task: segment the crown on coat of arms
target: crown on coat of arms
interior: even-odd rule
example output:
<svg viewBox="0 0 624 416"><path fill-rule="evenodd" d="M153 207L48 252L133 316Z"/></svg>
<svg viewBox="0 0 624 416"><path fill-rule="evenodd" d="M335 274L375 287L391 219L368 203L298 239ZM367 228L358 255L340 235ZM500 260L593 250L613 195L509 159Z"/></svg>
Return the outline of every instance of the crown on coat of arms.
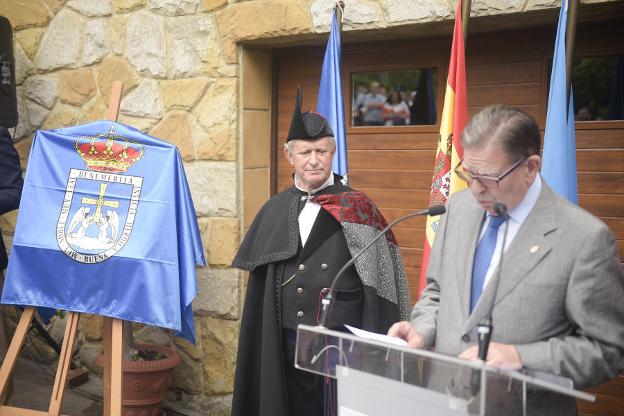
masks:
<svg viewBox="0 0 624 416"><path fill-rule="evenodd" d="M129 167L135 163L143 156L144 150L143 146L139 143L133 142L122 136L114 133L114 128L111 126L110 130L106 133L101 133L95 136L80 137L75 144L75 148L81 158L85 161L85 165L90 169L105 172L126 172Z"/></svg>

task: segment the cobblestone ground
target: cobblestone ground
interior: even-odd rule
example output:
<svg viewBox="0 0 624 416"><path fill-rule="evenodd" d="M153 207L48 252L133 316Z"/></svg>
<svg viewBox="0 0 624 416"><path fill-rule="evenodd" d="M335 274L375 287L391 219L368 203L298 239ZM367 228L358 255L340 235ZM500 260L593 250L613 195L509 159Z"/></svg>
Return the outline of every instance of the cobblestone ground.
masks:
<svg viewBox="0 0 624 416"><path fill-rule="evenodd" d="M48 411L54 379L55 368L26 359L20 359L14 371L12 401L13 406L43 411ZM89 381L79 387L67 389L63 402L62 413L67 415L84 416L102 416L101 402L102 380L90 373Z"/></svg>
<svg viewBox="0 0 624 416"><path fill-rule="evenodd" d="M47 411L49 406L54 380L55 367L51 367L45 364L40 364L30 360L21 358L18 362L14 374L14 381L11 405L34 410ZM66 389L62 410L62 415L77 416L102 416L102 380L90 372L88 382L78 387ZM167 416L197 416L196 412L170 408L165 411ZM170 402L169 406L176 406Z"/></svg>

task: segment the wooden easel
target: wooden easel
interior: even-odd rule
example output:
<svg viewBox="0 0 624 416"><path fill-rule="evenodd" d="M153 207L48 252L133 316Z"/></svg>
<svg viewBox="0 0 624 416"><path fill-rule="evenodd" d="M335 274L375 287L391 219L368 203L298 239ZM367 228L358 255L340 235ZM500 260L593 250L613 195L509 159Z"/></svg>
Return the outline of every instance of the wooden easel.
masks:
<svg viewBox="0 0 624 416"><path fill-rule="evenodd" d="M122 340L123 321L118 319L103 317L104 359L104 375L103 386L104 416L121 416L122 408L122 365L123 361ZM5 405L0 405L0 416L60 416L63 397L67 383L73 350L80 314L68 311L65 332L60 354L49 408L47 412L33 410ZM0 403L5 403L9 382L25 339L35 311L35 307L26 307L20 319L0 370ZM113 84L110 99L107 120L117 121L120 104L123 84L118 81Z"/></svg>

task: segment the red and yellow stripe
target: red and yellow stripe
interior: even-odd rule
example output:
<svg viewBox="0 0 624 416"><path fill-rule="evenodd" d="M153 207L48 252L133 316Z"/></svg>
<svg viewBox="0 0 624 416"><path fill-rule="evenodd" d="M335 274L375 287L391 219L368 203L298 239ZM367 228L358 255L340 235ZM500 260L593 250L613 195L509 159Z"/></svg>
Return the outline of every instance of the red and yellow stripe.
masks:
<svg viewBox="0 0 624 416"><path fill-rule="evenodd" d="M466 184L453 171L463 156L463 150L460 140L462 131L468 120L464 43L461 12L462 8L462 1L460 0L457 7L452 46L445 96L440 128L440 132L433 175L429 206L444 204L450 194L466 188ZM419 285L419 297L426 284L426 274L430 251L434 240L440 217L428 217L425 229L426 233Z"/></svg>

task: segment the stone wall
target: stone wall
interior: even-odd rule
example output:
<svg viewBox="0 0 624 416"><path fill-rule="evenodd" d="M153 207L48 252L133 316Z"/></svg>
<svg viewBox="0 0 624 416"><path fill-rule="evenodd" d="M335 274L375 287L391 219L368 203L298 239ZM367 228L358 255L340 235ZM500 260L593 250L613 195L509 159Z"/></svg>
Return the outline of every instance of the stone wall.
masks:
<svg viewBox="0 0 624 416"><path fill-rule="evenodd" d="M25 168L34 130L49 129L93 121L105 118L112 82L120 79L124 84L119 121L176 145L183 158L198 218L209 268L198 270L199 295L194 304L197 344L193 345L163 330L136 325L137 339L163 344L176 344L183 359L175 374L175 387L171 399L184 399L184 404L202 413L228 413L233 377L240 313L240 272L228 267L240 240L240 208L237 194L236 151L238 116L238 65L226 61L217 27L215 11L226 6L226 1L167 0L1 0L0 14L9 18L14 29L14 46L20 122L16 130L17 147ZM80 360L96 372L95 356L101 349L101 318L94 316L83 316L79 334ZM17 216L15 212L1 217L0 227L10 240ZM50 359L55 355L38 342L32 347L38 355ZM61 338L63 321L57 318L52 333Z"/></svg>
<svg viewBox="0 0 624 416"><path fill-rule="evenodd" d="M229 267L242 233L267 194L244 192L243 184L267 183L269 175L269 150L242 141L251 135L247 129L262 125L263 143L270 144L269 131L270 99L256 96L270 92L270 58L261 54L258 59L266 63L262 82L245 82L242 59L241 44L260 43L264 49L287 42L291 44L314 37L320 40L328 30L333 0L0 0L0 14L9 18L15 30L15 52L20 122L16 130L17 147L25 167L34 131L84 123L105 117L112 81L121 80L125 85L119 121L176 145L184 160L209 265L206 269L198 270L199 297L194 304L197 342L194 346L159 329L137 326L137 338L164 344L177 344L184 362L176 371L174 392L171 397L204 414L227 414L233 385L233 373L244 282L239 272ZM452 20L457 0L346 0L344 32L369 34L404 27L417 28L422 24ZM472 16L505 15L560 7L560 0L474 0ZM101 349L100 318L87 315L82 321L80 335L80 359L94 369L94 357ZM16 218L16 212L0 217L0 227L10 243ZM614 0L584 0L583 3L607 3Z"/></svg>

